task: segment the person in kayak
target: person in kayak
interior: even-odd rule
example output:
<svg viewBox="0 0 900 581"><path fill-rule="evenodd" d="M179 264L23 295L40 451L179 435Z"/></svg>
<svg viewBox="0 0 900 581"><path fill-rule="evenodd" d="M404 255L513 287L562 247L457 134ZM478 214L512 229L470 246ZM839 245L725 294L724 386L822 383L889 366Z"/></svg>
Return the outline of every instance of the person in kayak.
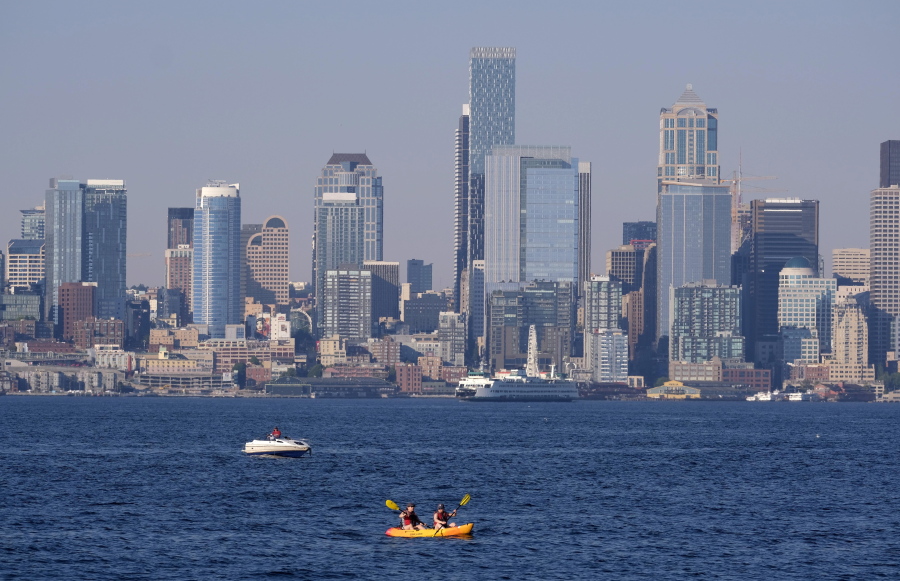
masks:
<svg viewBox="0 0 900 581"><path fill-rule="evenodd" d="M421 530L426 528L415 512L415 504L409 503L406 508L406 509L400 512L400 516L402 524L402 528L406 530Z"/></svg>
<svg viewBox="0 0 900 581"><path fill-rule="evenodd" d="M439 504L436 511L433 516L434 524L434 528L437 529L451 527L455 527L457 523L449 523L450 518L456 515L456 510L451 513L446 512L443 504Z"/></svg>

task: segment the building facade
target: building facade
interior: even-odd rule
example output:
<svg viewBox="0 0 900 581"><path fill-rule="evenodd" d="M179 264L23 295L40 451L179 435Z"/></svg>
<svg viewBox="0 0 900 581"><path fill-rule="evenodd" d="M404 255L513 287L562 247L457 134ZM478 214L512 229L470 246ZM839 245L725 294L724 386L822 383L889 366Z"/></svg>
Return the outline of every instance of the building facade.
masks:
<svg viewBox="0 0 900 581"><path fill-rule="evenodd" d="M10 240L7 249L5 281L7 289L29 289L36 285L42 284L44 279L45 259L45 241L41 239L24 239L20 240Z"/></svg>
<svg viewBox="0 0 900 581"><path fill-rule="evenodd" d="M869 285L870 273L871 268L870 261L870 253L869 249L850 248L841 248L832 250L832 272L834 277L838 277L846 279L856 284L867 286Z"/></svg>
<svg viewBox="0 0 900 581"><path fill-rule="evenodd" d="M777 320L784 342L784 359L789 362L800 359L808 363L819 363L818 355L830 352L832 315L837 286L836 279L816 276L816 271L805 257L796 257L786 262L779 276ZM808 342L813 344L807 347Z"/></svg>
<svg viewBox="0 0 900 581"><path fill-rule="evenodd" d="M425 264L423 260L417 259L408 259L406 272L407 276L407 281L411 286L411 292L416 293L423 293L432 290L432 264Z"/></svg>
<svg viewBox="0 0 900 581"><path fill-rule="evenodd" d="M20 211L22 215L21 224L21 238L25 240L45 240L45 207L43 204L34 208Z"/></svg>
<svg viewBox="0 0 900 581"><path fill-rule="evenodd" d="M262 225L260 231L249 238L245 247L247 269L246 296L253 298L255 302L270 305L289 305L289 228L284 218L280 216L270 216Z"/></svg>
<svg viewBox="0 0 900 581"><path fill-rule="evenodd" d="M193 269L192 292L193 318L195 323L208 325L210 338L224 338L226 325L241 324L243 317L243 306L241 302L241 250L240 243L241 221L241 199L239 193L239 184L227 184L223 182L210 182L207 186L197 189L193 237Z"/></svg>
<svg viewBox="0 0 900 581"><path fill-rule="evenodd" d="M373 324L383 318L400 320L400 314L399 306L400 302L399 262L375 261L364 261L363 268L371 272L372 280L372 312Z"/></svg>
<svg viewBox="0 0 900 581"><path fill-rule="evenodd" d="M631 245L634 240L655 242L657 237L657 226L656 222L650 221L640 221L636 222L623 222L623 245Z"/></svg>
<svg viewBox="0 0 900 581"><path fill-rule="evenodd" d="M372 336L372 277L370 271L358 269L349 264L347 268L335 269L326 271L320 298L322 309L322 316L319 326L319 337L338 336L351 342L364 342Z"/></svg>
<svg viewBox="0 0 900 581"><path fill-rule="evenodd" d="M900 140L888 140L880 144L880 171L879 188L889 188L893 186L900 186Z"/></svg>
<svg viewBox="0 0 900 581"><path fill-rule="evenodd" d="M739 287L718 284L714 281L703 281L688 284L672 290L672 306L673 316L670 340L670 361L685 361L695 363L702 363L716 357L723 359L742 359L745 347L741 324L741 291Z"/></svg>
<svg viewBox="0 0 900 581"><path fill-rule="evenodd" d="M871 263L870 280L870 296L873 309L870 315L869 325L870 363L884 365L886 351L894 349L894 342L891 338L894 322L900 314L900 262L896 259L900 248L900 186L874 189L870 195L870 259Z"/></svg>
<svg viewBox="0 0 900 581"><path fill-rule="evenodd" d="M693 181L710 179L718 182L720 176L718 160L718 144L717 135L718 114L717 109L708 107L688 83L685 91L671 107L660 109L659 132L658 191L662 191L663 181L688 180Z"/></svg>
<svg viewBox="0 0 900 581"><path fill-rule="evenodd" d="M455 134L454 193L454 252L453 261L454 271L452 308L459 313L462 306L462 289L463 279L469 266L468 253L469 222L468 224L469 204L468 190L469 186L469 104L464 104Z"/></svg>

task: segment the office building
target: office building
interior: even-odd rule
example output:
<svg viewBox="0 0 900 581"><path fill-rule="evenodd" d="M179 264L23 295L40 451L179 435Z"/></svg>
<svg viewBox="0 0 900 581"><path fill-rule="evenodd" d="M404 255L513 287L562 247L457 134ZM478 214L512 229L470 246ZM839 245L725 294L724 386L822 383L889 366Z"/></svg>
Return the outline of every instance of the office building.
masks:
<svg viewBox="0 0 900 581"><path fill-rule="evenodd" d="M881 143L880 150L880 171L879 188L890 188L893 186L900 186L900 140L889 140Z"/></svg>
<svg viewBox="0 0 900 581"><path fill-rule="evenodd" d="M452 309L459 312L462 307L462 291L463 279L469 266L468 253L469 224L468 220L469 208L469 172L468 168L469 158L469 104L464 104L455 135L455 160L454 167L455 171L454 190L454 252L453 263L454 271Z"/></svg>
<svg viewBox="0 0 900 581"><path fill-rule="evenodd" d="M461 313L447 312L441 312L439 316L438 337L441 344L441 359L445 364L455 366L464 366L468 334L466 326L466 315Z"/></svg>
<svg viewBox="0 0 900 581"><path fill-rule="evenodd" d="M708 361L715 357L723 359L742 359L745 347L741 329L741 288L720 284L713 281L701 281L686 284L672 291L672 309L673 315L670 338L670 361L685 361L696 363Z"/></svg>
<svg viewBox="0 0 900 581"><path fill-rule="evenodd" d="M886 352L894 349L894 343L891 339L893 323L900 315L900 261L896 258L900 252L900 185L886 188L877 188L870 193L870 256L871 272L869 285L872 310L869 321L870 362L877 366L884 364Z"/></svg>
<svg viewBox="0 0 900 581"><path fill-rule="evenodd" d="M622 291L624 295L639 289L643 285L644 271L644 259L645 249L629 244L606 251L606 272L609 277L622 283Z"/></svg>
<svg viewBox="0 0 900 581"><path fill-rule="evenodd" d="M185 245L192 246L193 242L193 232L194 208L168 208L167 219L167 249L175 249Z"/></svg>
<svg viewBox="0 0 900 581"><path fill-rule="evenodd" d="M571 148L552 146L494 146L492 153L485 158L485 284L544 281L577 283L579 238L579 187L578 160L571 157Z"/></svg>
<svg viewBox="0 0 900 581"><path fill-rule="evenodd" d="M60 320L60 335L63 340L70 341L74 340L78 322L94 317L95 294L97 289L97 283L92 283L65 282L58 289L59 304L58 309Z"/></svg>
<svg viewBox="0 0 900 581"><path fill-rule="evenodd" d="M469 154L468 223L469 229L467 258L469 262L484 259L485 225L485 157L491 153L493 147L499 145L510 145L515 143L515 47L475 47L470 50L469 121Z"/></svg>
<svg viewBox="0 0 900 581"><path fill-rule="evenodd" d="M594 335L599 332L605 330L622 328L621 322L623 311L623 286L621 282L608 276L593 276L591 279L582 283L582 306L584 310L584 359L589 362L594 362L594 356L592 350L595 344Z"/></svg>
<svg viewBox="0 0 900 581"><path fill-rule="evenodd" d="M861 384L872 383L875 379L874 366L868 363L868 330L864 305L856 294L851 294L856 287L838 287L838 296L833 308L832 331L832 354L825 361L829 368L829 381ZM850 292L840 292L845 289Z"/></svg>
<svg viewBox="0 0 900 581"><path fill-rule="evenodd" d="M400 298L399 267L399 262L375 261L364 261L363 265L364 269L370 271L372 282L372 315L373 323L377 323L381 319L392 319L399 320L400 316L399 304Z"/></svg>
<svg viewBox="0 0 900 581"><path fill-rule="evenodd" d="M432 264L425 264L423 260L415 259L409 259L407 262L407 281L411 286L411 293L423 293L432 290Z"/></svg>
<svg viewBox="0 0 900 581"><path fill-rule="evenodd" d="M591 273L591 220L592 196L591 192L592 178L592 164L588 162L579 162L577 166L579 183L578 188L578 219L577 276L578 285L577 290L580 299L583 288L582 282L589 280Z"/></svg>
<svg viewBox="0 0 900 581"><path fill-rule="evenodd" d="M45 202L45 268L47 291L45 311L49 319L60 323L56 313L59 286L66 282L97 282L97 288L94 297L97 317L124 318L127 223L127 197L124 180L88 180L84 183L68 179L51 179Z"/></svg>
<svg viewBox="0 0 900 581"><path fill-rule="evenodd" d="M659 125L660 133L660 141L658 169L658 191L662 191L663 181L682 181L712 180L718 182L720 175L718 161L717 132L718 114L717 109L708 107L693 90L689 83L685 90L672 107L661 109Z"/></svg>
<svg viewBox="0 0 900 581"><path fill-rule="evenodd" d="M42 283L44 279L45 249L45 241L41 239L25 239L21 240L10 240L7 249L5 280L6 288L13 289L27 290Z"/></svg>
<svg viewBox="0 0 900 581"><path fill-rule="evenodd" d="M747 311L752 317L748 322L748 358L758 361L764 360L762 353L766 343L773 341L780 331L778 320L778 303L779 273L792 258L803 257L809 262L815 276L819 276L818 267L818 230L819 204L818 200L803 200L796 198L755 199L751 203L752 225L746 294L748 302Z"/></svg>
<svg viewBox="0 0 900 581"><path fill-rule="evenodd" d="M657 214L657 296L656 333L658 338L669 334L670 299L672 291L687 284L710 279L721 285L729 285L731 281L731 197L728 186L715 183L711 180L698 182L673 182L663 181L658 195Z"/></svg>
<svg viewBox="0 0 900 581"><path fill-rule="evenodd" d="M289 305L289 229L284 218L280 216L271 216L260 226L260 231L249 236L244 247L246 264L246 297L253 298L255 302L267 305Z"/></svg>
<svg viewBox="0 0 900 581"><path fill-rule="evenodd" d="M516 290L493 290L488 299L488 313L489 329L487 339L487 351L492 369L523 369L527 362L528 333L530 325L535 325L537 334L539 366L547 370L551 364L562 371L565 359L571 355L574 324L574 289L572 283L541 281L524 284Z"/></svg>
<svg viewBox="0 0 900 581"><path fill-rule="evenodd" d="M868 286L870 277L870 253L869 249L848 248L841 248L832 250L832 273L835 278L844 279L858 285Z"/></svg>
<svg viewBox="0 0 900 581"><path fill-rule="evenodd" d="M837 286L837 279L819 277L809 260L804 257L795 257L786 262L779 275L779 285L777 295L777 322L784 341L784 359L789 363L799 358L808 363L819 363L817 355L830 352L832 315ZM804 342L816 339L814 355L809 347L804 348ZM805 335L802 330L810 332Z"/></svg>
<svg viewBox="0 0 900 581"><path fill-rule="evenodd" d="M209 336L214 339L224 338L226 325L242 324L243 314L240 291L241 281L241 203L239 184L227 184L221 181L213 181L197 190L194 217L193 244L193 270L192 293L193 319L195 323L208 326Z"/></svg>
<svg viewBox="0 0 900 581"><path fill-rule="evenodd" d="M602 329L586 335L586 345L590 344L590 359L585 358L592 364L592 377L595 382L604 383L626 383L628 375L628 347L626 333L619 329Z"/></svg>
<svg viewBox="0 0 900 581"><path fill-rule="evenodd" d="M24 292L12 294L0 294L0 321L17 321L24 324L29 322L36 326L41 317L41 295L34 292ZM21 333L21 330L16 330L13 336ZM32 335L37 332L36 328Z"/></svg>
<svg viewBox="0 0 900 581"><path fill-rule="evenodd" d="M22 215L21 224L21 238L25 240L45 240L45 208L43 204L34 208L20 211Z"/></svg>
<svg viewBox="0 0 900 581"><path fill-rule="evenodd" d="M650 221L640 221L636 222L623 222L623 245L631 245L633 241L650 241L655 242L657 238L657 226L656 222Z"/></svg>
<svg viewBox="0 0 900 581"><path fill-rule="evenodd" d="M361 269L348 264L345 268L326 270L320 297L322 315L319 325L319 337L332 337L336 335L351 342L364 342L372 336L372 279L370 271Z"/></svg>

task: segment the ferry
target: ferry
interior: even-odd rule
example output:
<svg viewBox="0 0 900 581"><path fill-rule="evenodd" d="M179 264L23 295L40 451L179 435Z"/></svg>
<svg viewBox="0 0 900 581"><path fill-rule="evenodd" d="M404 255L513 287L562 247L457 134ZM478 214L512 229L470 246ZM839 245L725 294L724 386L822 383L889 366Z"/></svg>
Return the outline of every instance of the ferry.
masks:
<svg viewBox="0 0 900 581"><path fill-rule="evenodd" d="M456 390L457 397L463 401L498 402L570 402L579 398L579 393L575 382L557 378L546 379L538 377L529 377L521 372L513 372L508 375L492 378L487 377L483 374L473 374L466 378L461 380Z"/></svg>

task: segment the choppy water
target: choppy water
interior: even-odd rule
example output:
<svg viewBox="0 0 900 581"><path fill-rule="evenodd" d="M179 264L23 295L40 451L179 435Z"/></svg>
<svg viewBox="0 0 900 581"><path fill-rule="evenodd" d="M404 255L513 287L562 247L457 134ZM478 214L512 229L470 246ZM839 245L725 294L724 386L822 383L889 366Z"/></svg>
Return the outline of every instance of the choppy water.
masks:
<svg viewBox="0 0 900 581"><path fill-rule="evenodd" d="M278 399L0 397L0 579L420 579L820 579L900 578L900 406L866 404L577 402L570 404L469 404L447 399L352 401ZM456 520L476 522L472 538L402 539L383 535L397 520L384 501L416 501L424 518L439 501L453 506L468 492L473 499ZM297 459L243 457L240 447L276 424L288 435L310 439L313 457Z"/></svg>

